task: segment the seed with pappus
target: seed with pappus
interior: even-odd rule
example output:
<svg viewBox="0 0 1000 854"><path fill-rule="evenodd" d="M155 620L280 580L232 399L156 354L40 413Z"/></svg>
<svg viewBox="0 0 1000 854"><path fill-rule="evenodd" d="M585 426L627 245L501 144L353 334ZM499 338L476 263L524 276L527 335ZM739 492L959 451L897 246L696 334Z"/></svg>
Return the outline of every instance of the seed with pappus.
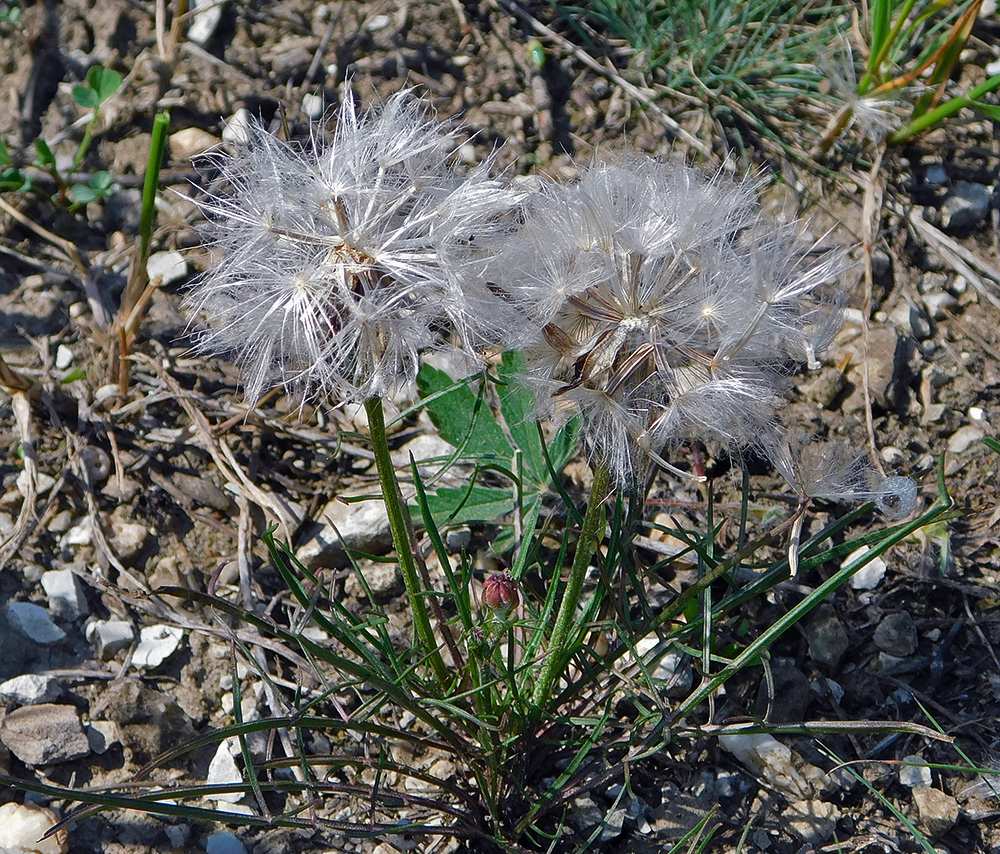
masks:
<svg viewBox="0 0 1000 854"><path fill-rule="evenodd" d="M539 184L523 204L523 228L500 252L491 272L493 290L522 312L521 328L528 328L526 356L541 415L581 414L592 454L609 468L618 487L641 483L651 463L677 471L665 458L670 449L690 439L723 441L733 450L770 448L768 439L782 433L777 418L783 377L798 363L813 365L841 326L841 298L832 283L843 268L842 255L801 242L796 226L769 221L756 212L756 183L713 176L648 158L633 157L614 163L595 163L570 185Z"/></svg>
<svg viewBox="0 0 1000 854"><path fill-rule="evenodd" d="M358 401L384 394L416 374L419 350L437 343L433 329L443 318L460 327L468 324L461 282L441 267L441 252L461 243L508 203L506 190L488 177L490 163L463 178L450 163L455 144L442 123L428 120L424 108L402 91L377 109L359 115L350 97L340 107L331 141L298 147L283 143L257 124L251 124L246 143L209 158L220 170L220 190L202 205L210 221L210 237L218 261L191 291L187 303L208 324L197 340L202 351L231 356L243 369L247 396L253 401L275 383L303 397L320 392L338 400Z"/></svg>
<svg viewBox="0 0 1000 854"><path fill-rule="evenodd" d="M791 431L788 435L778 439L779 444L771 449L770 456L777 470L803 498L816 498L836 502L858 503L872 501L881 513L894 520L910 515L916 507L918 494L917 485L912 479L900 476L886 476L875 470L865 456L860 455L845 442L811 440L797 431Z"/></svg>

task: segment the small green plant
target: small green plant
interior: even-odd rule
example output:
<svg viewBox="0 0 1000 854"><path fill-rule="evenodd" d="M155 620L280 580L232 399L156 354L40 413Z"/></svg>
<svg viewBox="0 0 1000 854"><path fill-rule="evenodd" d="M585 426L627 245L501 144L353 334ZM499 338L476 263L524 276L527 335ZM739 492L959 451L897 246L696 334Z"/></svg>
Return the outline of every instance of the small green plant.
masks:
<svg viewBox="0 0 1000 854"><path fill-rule="evenodd" d="M91 202L105 200L112 194L114 187L110 173L100 170L91 175L86 183L73 182L73 177L79 170L89 150L94 130L98 124L100 106L119 91L122 81L121 75L116 71L94 66L88 72L85 84L74 85L73 100L82 107L93 111L69 168L64 170L59 169L56 156L47 142L40 138L34 140L35 158L29 165L47 174L56 182L58 202L73 209ZM25 192L38 189L28 173L15 165L5 145L0 140L0 191L11 190Z"/></svg>
<svg viewBox="0 0 1000 854"><path fill-rule="evenodd" d="M20 21L22 11L18 3L0 2L0 25L6 24L11 25L17 25Z"/></svg>

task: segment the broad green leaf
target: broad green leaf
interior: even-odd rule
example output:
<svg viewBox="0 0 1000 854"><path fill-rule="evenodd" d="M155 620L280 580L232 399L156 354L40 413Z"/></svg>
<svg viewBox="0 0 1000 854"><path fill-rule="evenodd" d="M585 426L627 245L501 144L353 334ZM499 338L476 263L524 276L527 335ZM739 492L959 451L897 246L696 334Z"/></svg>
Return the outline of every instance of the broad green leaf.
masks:
<svg viewBox="0 0 1000 854"><path fill-rule="evenodd" d="M469 458L496 457L506 462L512 459L514 451L489 409L465 384L457 384L445 373L425 364L421 368L416 379L421 398L433 398L426 403L428 413L443 438L452 445L463 450L463 456Z"/></svg>
<svg viewBox="0 0 1000 854"><path fill-rule="evenodd" d="M505 516L514 510L515 502L512 490L478 486L473 486L463 489L448 487L439 488L434 494L427 496L427 504L435 520L440 524L460 524L470 522L481 522Z"/></svg>
<svg viewBox="0 0 1000 854"><path fill-rule="evenodd" d="M523 358L514 351L504 352L498 373L502 384L499 391L501 413L515 444L522 452L525 472L534 483L544 486L550 477L545 462L541 438L534 413L535 405L534 392L519 379L524 369Z"/></svg>
<svg viewBox="0 0 1000 854"><path fill-rule="evenodd" d="M30 179L26 178L19 170L12 168L0 169L0 190L14 190L20 192L28 191L31 187Z"/></svg>
<svg viewBox="0 0 1000 854"><path fill-rule="evenodd" d="M69 191L69 195L73 201L78 204L87 204L104 197L88 184L77 183L72 185Z"/></svg>
<svg viewBox="0 0 1000 854"><path fill-rule="evenodd" d="M110 173L104 170L101 170L93 174L89 182L89 186L98 192L106 195L113 189L113 179Z"/></svg>
<svg viewBox="0 0 1000 854"><path fill-rule="evenodd" d="M81 84L77 84L72 87L72 95L75 102L80 106L86 109L93 109L98 106L99 100L97 93L92 89L87 86Z"/></svg>

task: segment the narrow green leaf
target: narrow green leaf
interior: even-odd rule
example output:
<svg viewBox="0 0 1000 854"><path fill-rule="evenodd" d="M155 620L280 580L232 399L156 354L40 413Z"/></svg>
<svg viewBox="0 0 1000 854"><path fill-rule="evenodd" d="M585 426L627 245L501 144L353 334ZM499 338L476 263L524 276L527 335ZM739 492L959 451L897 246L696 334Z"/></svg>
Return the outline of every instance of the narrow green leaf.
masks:
<svg viewBox="0 0 1000 854"><path fill-rule="evenodd" d="M974 108L988 117L995 121L1000 121L1000 106L991 104L988 104L981 101L974 101L970 103Z"/></svg>
<svg viewBox="0 0 1000 854"><path fill-rule="evenodd" d="M155 205L155 201L166 142L166 135L170 120L169 112L161 112L155 116L151 133L150 148L144 180L139 234L140 238L141 256L145 259L148 255Z"/></svg>
<svg viewBox="0 0 1000 854"><path fill-rule="evenodd" d="M0 166L12 166L12 161L9 155L8 149L0 138Z"/></svg>
<svg viewBox="0 0 1000 854"><path fill-rule="evenodd" d="M37 157L37 165L46 170L52 169L56 169L56 158L48 144L44 139L38 138L34 141L34 145Z"/></svg>

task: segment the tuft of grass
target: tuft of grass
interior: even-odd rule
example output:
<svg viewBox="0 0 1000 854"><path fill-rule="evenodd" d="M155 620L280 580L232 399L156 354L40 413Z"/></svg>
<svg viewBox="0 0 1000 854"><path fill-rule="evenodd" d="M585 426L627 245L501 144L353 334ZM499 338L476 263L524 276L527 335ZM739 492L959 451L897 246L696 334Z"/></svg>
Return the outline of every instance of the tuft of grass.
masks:
<svg viewBox="0 0 1000 854"><path fill-rule="evenodd" d="M600 38L624 39L631 48L627 66L661 96L704 110L725 134L727 145L736 147L743 156L760 138L787 155L802 156L785 128L803 126L800 110L804 98L825 99L819 62L836 36L845 10L842 3L806 0L753 0L743 3L689 0L659 0L649 3L632 0L595 0L586 4L553 3L553 7L590 47L596 47Z"/></svg>

